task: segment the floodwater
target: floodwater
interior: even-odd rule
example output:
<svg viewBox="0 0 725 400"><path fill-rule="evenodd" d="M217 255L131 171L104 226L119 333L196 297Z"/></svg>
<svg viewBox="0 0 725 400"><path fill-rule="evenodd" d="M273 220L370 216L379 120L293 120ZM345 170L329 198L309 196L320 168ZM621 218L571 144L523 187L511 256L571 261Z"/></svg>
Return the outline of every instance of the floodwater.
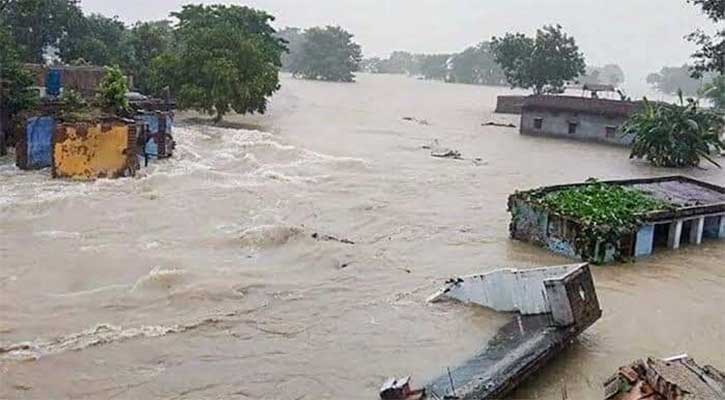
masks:
<svg viewBox="0 0 725 400"><path fill-rule="evenodd" d="M425 82L402 77L362 75L357 84L316 83L285 78L267 116L227 118L236 123L231 129L177 122L177 157L153 165L138 178L82 183L50 180L48 171L19 172L6 157L0 165L0 399L373 399L386 376L411 374L421 384L472 355L508 318L488 311L451 303L431 305L424 302L447 278L509 266L528 267L571 262L537 248L509 240L506 198L515 190L598 177L619 178L673 174L628 160L626 149L518 135L516 129L480 126L489 120L518 123L515 117L491 115L496 96L507 89ZM709 242L700 247L665 252L635 264L594 268L594 272L604 316L569 349L523 386L512 398L544 399L601 398L601 383L620 365L641 357L688 353L700 362L725 368L725 243ZM461 150L465 160L434 159L421 147L436 139L444 146ZM717 184L725 184L725 172L710 167L683 172ZM355 242L351 244L324 239L327 235Z"/></svg>

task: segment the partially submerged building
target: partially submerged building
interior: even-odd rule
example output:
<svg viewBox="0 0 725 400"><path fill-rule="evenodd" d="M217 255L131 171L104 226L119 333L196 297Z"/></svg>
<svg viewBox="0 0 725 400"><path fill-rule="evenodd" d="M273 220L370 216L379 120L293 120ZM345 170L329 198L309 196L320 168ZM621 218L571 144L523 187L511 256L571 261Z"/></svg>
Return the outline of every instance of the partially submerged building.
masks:
<svg viewBox="0 0 725 400"><path fill-rule="evenodd" d="M521 114L520 133L535 136L544 136L592 141L625 146L631 145L634 139L633 135L624 135L622 128L625 121L641 107L640 103L627 101L571 96L544 95L526 97L521 107Z"/></svg>
<svg viewBox="0 0 725 400"><path fill-rule="evenodd" d="M57 178L68 178L76 180L92 180L98 178L115 178L134 175L139 167L136 142L138 126L135 121L116 118L109 118L101 120L70 123L60 123L57 127L53 136L52 149L52 177Z"/></svg>
<svg viewBox="0 0 725 400"><path fill-rule="evenodd" d="M676 249L688 245L698 245L707 239L725 239L725 188L682 176L626 180L553 186L515 193L509 197L508 206L512 216L510 232L512 238L541 246L561 255L598 262L609 262L619 259L627 259L648 256L660 249ZM595 226L574 216L553 211L542 202L546 196L595 184L615 185L633 191L660 202L663 207L640 215L635 215L637 223L633 228L620 231L617 226ZM588 249L585 236L593 229L602 228L617 235L611 240L595 242L595 249Z"/></svg>
<svg viewBox="0 0 725 400"><path fill-rule="evenodd" d="M459 366L448 370L425 387L426 393L432 398L491 400L501 398L512 391L526 379L566 348L577 336L599 319L602 315L590 269L587 263L525 270L503 269L484 274L453 279L448 282L444 288L428 300L433 302L445 299L451 299L508 313L513 313L511 320L473 357Z"/></svg>
<svg viewBox="0 0 725 400"><path fill-rule="evenodd" d="M35 86L40 90L41 97L50 96L56 96L60 95L61 88L72 90L86 96L90 96L95 95L101 82L105 75L106 71L103 66L85 65L55 65L25 64L24 69L31 74L35 82ZM129 87L133 87L133 76L127 76Z"/></svg>

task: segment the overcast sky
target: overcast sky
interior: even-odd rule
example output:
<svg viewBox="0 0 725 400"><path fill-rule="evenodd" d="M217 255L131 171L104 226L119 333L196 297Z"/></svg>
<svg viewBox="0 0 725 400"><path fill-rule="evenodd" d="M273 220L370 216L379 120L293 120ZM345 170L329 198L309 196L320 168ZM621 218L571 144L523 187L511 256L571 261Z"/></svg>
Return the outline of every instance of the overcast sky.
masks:
<svg viewBox="0 0 725 400"><path fill-rule="evenodd" d="M263 9L277 16L276 27L293 26L304 27L333 24L341 26L355 34L366 56L384 56L395 50L406 50L414 52L454 52L491 37L513 31L532 33L543 24L558 23L576 38L590 65L618 63L626 71L628 81L625 86L641 92L646 74L660 70L663 65L682 65L695 49L682 38L697 27L712 28L698 9L682 0L253 0L244 2L225 2ZM82 0L82 6L86 12L97 12L110 16L117 16L127 22L165 18L172 11L189 2L180 0ZM196 0L196 2L217 3L225 1Z"/></svg>

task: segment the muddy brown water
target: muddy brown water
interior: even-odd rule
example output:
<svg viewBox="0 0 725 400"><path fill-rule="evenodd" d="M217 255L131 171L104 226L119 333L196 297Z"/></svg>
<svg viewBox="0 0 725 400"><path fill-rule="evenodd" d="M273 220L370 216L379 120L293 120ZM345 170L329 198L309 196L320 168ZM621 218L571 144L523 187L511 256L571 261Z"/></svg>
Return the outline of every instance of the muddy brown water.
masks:
<svg viewBox="0 0 725 400"><path fill-rule="evenodd" d="M506 322L507 316L456 304L427 305L424 300L449 277L487 271L506 266L530 267L571 261L508 239L506 198L514 190L587 179L666 175L674 173L628 160L626 149L581 143L519 136L515 129L480 126L487 121L518 122L516 118L491 114L496 96L506 89L436 83L392 76L361 76L357 84L316 83L285 78L267 116L229 118L232 128L217 128L179 121L177 157L153 165L138 178L84 183L49 180L48 171L20 172L4 157L0 166L0 399L373 399L386 376L411 374L422 384L472 354ZM560 398L564 386L570 398L600 398L602 381L620 365L640 357L688 353L700 362L725 367L725 243L707 242L703 246L662 253L634 264L594 268L594 272L604 316L575 343L511 397L524 399ZM420 147L433 141L462 151L463 161L432 158ZM725 172L710 167L685 171L690 176L725 185ZM355 245L312 239L314 233L348 239Z"/></svg>

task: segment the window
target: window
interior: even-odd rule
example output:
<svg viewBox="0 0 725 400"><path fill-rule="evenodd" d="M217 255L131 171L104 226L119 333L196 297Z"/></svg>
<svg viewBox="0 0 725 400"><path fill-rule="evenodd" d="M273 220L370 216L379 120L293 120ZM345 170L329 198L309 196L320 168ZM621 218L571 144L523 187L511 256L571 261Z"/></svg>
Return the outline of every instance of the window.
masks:
<svg viewBox="0 0 725 400"><path fill-rule="evenodd" d="M605 127L606 137L609 138L615 138L616 136L617 131L617 127L615 126L607 126Z"/></svg>
<svg viewBox="0 0 725 400"><path fill-rule="evenodd" d="M571 134L576 134L577 130L577 128L578 124L574 122L570 122L569 125L568 133Z"/></svg>
<svg viewBox="0 0 725 400"><path fill-rule="evenodd" d="M538 130L541 130L543 126L543 118L534 118L534 128Z"/></svg>

